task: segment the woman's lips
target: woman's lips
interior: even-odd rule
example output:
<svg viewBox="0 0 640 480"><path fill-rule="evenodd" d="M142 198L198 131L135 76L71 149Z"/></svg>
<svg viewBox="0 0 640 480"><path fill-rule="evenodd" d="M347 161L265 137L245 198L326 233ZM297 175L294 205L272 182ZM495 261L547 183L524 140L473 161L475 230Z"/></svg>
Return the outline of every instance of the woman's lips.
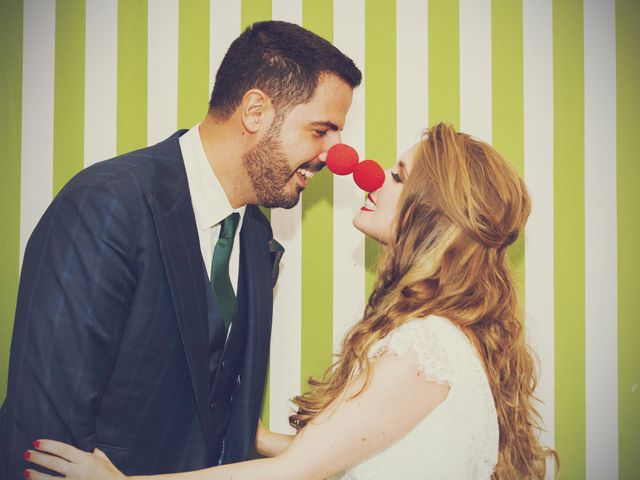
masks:
<svg viewBox="0 0 640 480"><path fill-rule="evenodd" d="M371 212L375 211L377 205L375 201L373 199L370 193L368 193L367 196L367 201L366 199L365 204L361 209L361 211L364 211Z"/></svg>

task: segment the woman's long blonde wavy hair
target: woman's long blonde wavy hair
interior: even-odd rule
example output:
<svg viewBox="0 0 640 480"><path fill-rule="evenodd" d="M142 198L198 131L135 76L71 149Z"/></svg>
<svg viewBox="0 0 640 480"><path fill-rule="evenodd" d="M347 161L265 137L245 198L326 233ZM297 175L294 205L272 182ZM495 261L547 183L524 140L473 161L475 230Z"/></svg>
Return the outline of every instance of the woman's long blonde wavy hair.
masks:
<svg viewBox="0 0 640 480"><path fill-rule="evenodd" d="M438 124L425 132L416 149L412 169L403 189L391 240L384 250L379 263L377 279L362 320L355 324L346 336L333 368L328 369L323 380L310 379L311 391L294 399L299 411L290 417L290 424L299 430L323 410L347 388L357 371L371 374L368 356L370 347L404 322L432 314L444 317L460 326L479 350L489 381L497 411L499 428L499 458L493 479L544 478L546 457L552 455L557 462L557 453L542 446L537 437L539 416L532 403L537 377L533 357L524 342L522 326L513 283L506 256L507 247L517 239L530 213L530 200L525 186L513 167L490 146L470 136L456 132L450 125Z"/></svg>

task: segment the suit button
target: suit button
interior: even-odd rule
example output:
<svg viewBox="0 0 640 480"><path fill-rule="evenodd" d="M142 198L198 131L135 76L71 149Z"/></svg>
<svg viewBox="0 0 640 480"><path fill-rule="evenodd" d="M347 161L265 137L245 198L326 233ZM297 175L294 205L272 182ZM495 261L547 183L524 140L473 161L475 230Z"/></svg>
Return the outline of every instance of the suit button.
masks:
<svg viewBox="0 0 640 480"><path fill-rule="evenodd" d="M227 365L226 359L223 359L222 363L221 365L223 369L225 369Z"/></svg>
<svg viewBox="0 0 640 480"><path fill-rule="evenodd" d="M238 384L242 383L241 382L241 376L239 375L237 375L236 382Z"/></svg>
<svg viewBox="0 0 640 480"><path fill-rule="evenodd" d="M215 407L215 402L211 402L209 405L211 410L213 410Z"/></svg>

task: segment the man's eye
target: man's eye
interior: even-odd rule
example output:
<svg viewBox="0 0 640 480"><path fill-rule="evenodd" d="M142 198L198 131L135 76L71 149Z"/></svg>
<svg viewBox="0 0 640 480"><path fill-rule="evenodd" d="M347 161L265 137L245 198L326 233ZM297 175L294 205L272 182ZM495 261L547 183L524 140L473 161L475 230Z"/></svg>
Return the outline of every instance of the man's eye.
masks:
<svg viewBox="0 0 640 480"><path fill-rule="evenodd" d="M314 131L314 135L317 137L322 137L326 135L327 134L327 130L319 130L315 129Z"/></svg>
<svg viewBox="0 0 640 480"><path fill-rule="evenodd" d="M391 171L390 173L394 181L398 183L402 183L402 180L398 173Z"/></svg>

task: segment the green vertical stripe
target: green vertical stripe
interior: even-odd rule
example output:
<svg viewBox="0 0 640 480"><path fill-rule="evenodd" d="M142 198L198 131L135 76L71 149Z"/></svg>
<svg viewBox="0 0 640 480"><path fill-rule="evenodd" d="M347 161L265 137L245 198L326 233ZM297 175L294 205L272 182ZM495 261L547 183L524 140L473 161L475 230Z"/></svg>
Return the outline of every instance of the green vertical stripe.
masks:
<svg viewBox="0 0 640 480"><path fill-rule="evenodd" d="M640 291L640 250L638 246L640 239L640 137L637 130L640 123L640 58L638 51L640 44L640 3L636 0L617 0L616 13L617 143L617 204L618 226L618 295L619 435L619 479L637 478L640 467L640 394L640 306L637 295Z"/></svg>
<svg viewBox="0 0 640 480"><path fill-rule="evenodd" d="M377 160L385 169L393 164L397 158L396 135L396 9L395 0L381 0L377 2L366 2L365 7L365 128L365 158ZM366 296L370 295L375 278L379 248L376 242L367 237L365 243L365 286Z"/></svg>
<svg viewBox="0 0 640 480"><path fill-rule="evenodd" d="M250 25L259 21L271 20L272 16L272 4L271 0L242 0L241 9L241 27L243 30Z"/></svg>
<svg viewBox="0 0 640 480"><path fill-rule="evenodd" d="M84 91L85 69L85 0L57 0L56 5L55 51L54 100L53 172L53 194L55 195L73 175L84 167Z"/></svg>
<svg viewBox="0 0 640 480"><path fill-rule="evenodd" d="M554 224L555 346L555 420L556 446L562 461L563 478L572 479L585 478L585 253L584 198L584 72L583 9L581 0L553 0L554 115Z"/></svg>
<svg viewBox="0 0 640 480"><path fill-rule="evenodd" d="M524 178L524 104L523 81L523 17L521 0L493 0L491 5L492 19L491 31L492 35L492 134L493 144L498 151L514 164L520 176ZM516 282L516 287L521 306L524 307L525 277L525 241L523 235L508 251Z"/></svg>
<svg viewBox="0 0 640 480"><path fill-rule="evenodd" d="M189 128L202 120L208 110L209 88L209 28L210 21L209 0L180 0L179 9L179 39L178 62L178 101L177 122L179 128Z"/></svg>
<svg viewBox="0 0 640 480"><path fill-rule="evenodd" d="M301 324L301 390L306 391L309 376L319 377L331 363L333 346L333 206L333 177L327 172L323 172L311 181L302 196L302 276L301 287L302 291ZM331 42L333 38L333 2L329 0L303 0L303 26Z"/></svg>
<svg viewBox="0 0 640 480"><path fill-rule="evenodd" d="M270 396L269 392L270 380L270 366L267 370L264 393L263 394L261 409L260 418L262 422L267 429L270 428Z"/></svg>
<svg viewBox="0 0 640 480"><path fill-rule="evenodd" d="M4 45L0 52L0 63L3 67L0 71L0 129L0 150L3 154L0 158L0 221L3 233L0 237L0 405L6 395L9 348L12 331L18 284L19 268L20 216L21 139L22 113L22 56L23 28L23 0L7 0L3 5L0 17L0 45Z"/></svg>
<svg viewBox="0 0 640 480"><path fill-rule="evenodd" d="M430 125L442 121L450 123L459 129L460 107L460 79L459 28L459 7L458 0L428 0L428 93L429 103L428 121Z"/></svg>
<svg viewBox="0 0 640 480"><path fill-rule="evenodd" d="M118 37L117 112L117 150L119 154L147 146L147 78L148 46L148 13L146 0L118 0Z"/></svg>

